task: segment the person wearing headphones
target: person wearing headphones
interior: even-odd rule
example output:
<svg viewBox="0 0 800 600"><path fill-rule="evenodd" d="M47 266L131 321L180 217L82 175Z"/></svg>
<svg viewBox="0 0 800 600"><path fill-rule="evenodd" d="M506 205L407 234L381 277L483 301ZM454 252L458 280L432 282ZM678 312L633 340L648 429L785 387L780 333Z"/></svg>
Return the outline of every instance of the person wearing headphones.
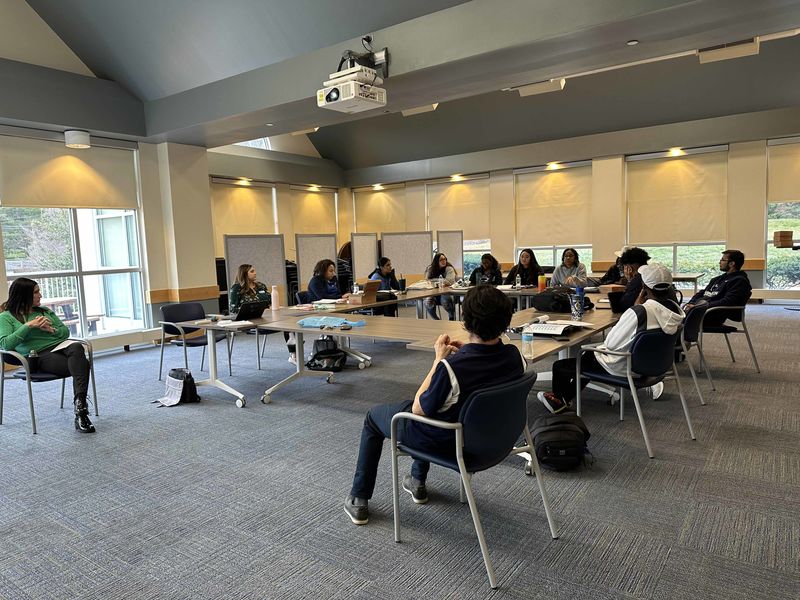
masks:
<svg viewBox="0 0 800 600"><path fill-rule="evenodd" d="M380 291L400 290L400 286L390 259L386 257L381 257L378 262L376 269L368 276L368 280L376 280L381 282ZM386 305L386 306L373 308L373 314L393 317L397 317L397 304Z"/></svg>

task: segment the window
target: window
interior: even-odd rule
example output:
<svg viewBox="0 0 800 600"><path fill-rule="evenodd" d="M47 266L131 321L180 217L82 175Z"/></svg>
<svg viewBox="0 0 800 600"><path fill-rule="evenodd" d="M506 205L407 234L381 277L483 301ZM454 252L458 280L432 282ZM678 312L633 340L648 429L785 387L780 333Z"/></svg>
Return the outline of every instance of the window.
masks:
<svg viewBox="0 0 800 600"><path fill-rule="evenodd" d="M669 267L674 274L683 273L702 273L697 285L702 288L714 277L720 274L719 267L719 260L722 253L726 248L725 244L718 242L708 243L659 245L655 246L639 246L647 251L653 261L662 263ZM676 287L689 287L693 288L693 284L688 282L677 282Z"/></svg>
<svg viewBox="0 0 800 600"><path fill-rule="evenodd" d="M10 281L20 276L30 277L39 283L42 293L42 304L54 310L75 335L95 335L143 328L145 324L136 211L127 209L78 209L8 207L0 209L6 272Z"/></svg>
<svg viewBox="0 0 800 600"><path fill-rule="evenodd" d="M795 251L790 248L776 248L773 244L773 232L789 230L794 232L794 243L800 242L800 202L772 202L767 205L767 245L766 287L770 289L800 289L800 251Z"/></svg>
<svg viewBox="0 0 800 600"><path fill-rule="evenodd" d="M486 253L491 253L491 239L482 239L480 240L464 240L463 245L463 278L468 278L477 267L480 266L481 256Z"/></svg>
<svg viewBox="0 0 800 600"><path fill-rule="evenodd" d="M543 246L529 247L533 251L536 257L538 263L542 266L550 266L555 267L561 264L561 257L564 250L569 247L575 249L579 256L579 261L585 265L588 274L592 272L591 266L593 254L591 246L585 245L559 245L557 246ZM519 253L526 247L518 247L515 253L515 261L518 262Z"/></svg>

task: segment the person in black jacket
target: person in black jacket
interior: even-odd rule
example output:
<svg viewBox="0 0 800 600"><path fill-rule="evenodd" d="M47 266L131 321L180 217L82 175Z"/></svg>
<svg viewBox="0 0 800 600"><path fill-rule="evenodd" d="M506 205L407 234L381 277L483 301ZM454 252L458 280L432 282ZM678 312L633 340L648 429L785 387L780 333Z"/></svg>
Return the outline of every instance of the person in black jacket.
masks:
<svg viewBox="0 0 800 600"><path fill-rule="evenodd" d="M376 268L368 277L369 280L376 280L381 282L380 290L384 291L399 290L400 285L396 277L394 269L391 260L387 257L381 257ZM396 317L398 308L396 304L392 304L381 307L376 307L372 309L374 315L380 315Z"/></svg>
<svg viewBox="0 0 800 600"><path fill-rule="evenodd" d="M622 251L616 251L617 257L615 262L599 280L598 285L607 285L612 284L627 285L627 281L621 261Z"/></svg>
<svg viewBox="0 0 800 600"><path fill-rule="evenodd" d="M642 249L637 247L631 247L623 251L620 260L627 283L626 288L620 301L621 311L623 312L632 307L635 303L642 291L642 279L638 272L640 267L647 264L650 259L649 253Z"/></svg>
<svg viewBox="0 0 800 600"><path fill-rule="evenodd" d="M744 306L751 296L752 288L747 273L741 270L746 256L740 251L730 249L724 251L719 262L719 267L723 274L712 279L706 287L694 295L684 307L685 312L704 305L709 308L720 306ZM727 318L731 318L735 320L740 319L740 311L716 311L704 320L704 326L721 326Z"/></svg>
<svg viewBox="0 0 800 600"><path fill-rule="evenodd" d="M499 285L503 283L503 279L499 264L495 257L489 253L482 254L480 266L474 269L469 279L470 285L484 284Z"/></svg>
<svg viewBox="0 0 800 600"><path fill-rule="evenodd" d="M522 285L538 285L538 276L545 273L537 261L534 253L529 247L521 251L519 257L519 261L510 271L504 282L507 285L515 285L516 275L520 275Z"/></svg>
<svg viewBox="0 0 800 600"><path fill-rule="evenodd" d="M322 259L315 265L313 275L308 284L308 293L312 302L323 299L343 299L349 297L349 293L342 294L339 288L336 273L336 265L331 259Z"/></svg>

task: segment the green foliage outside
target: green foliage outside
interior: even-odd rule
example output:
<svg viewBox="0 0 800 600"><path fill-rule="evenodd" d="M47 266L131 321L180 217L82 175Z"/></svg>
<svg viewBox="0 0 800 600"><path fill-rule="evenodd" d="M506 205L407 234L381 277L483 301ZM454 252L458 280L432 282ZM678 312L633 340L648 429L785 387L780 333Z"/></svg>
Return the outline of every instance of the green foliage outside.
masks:
<svg viewBox="0 0 800 600"><path fill-rule="evenodd" d="M48 208L2 208L0 212L0 226L2 226L3 246L8 274L47 271L69 270L74 269L71 225L68 210Z"/></svg>
<svg viewBox="0 0 800 600"><path fill-rule="evenodd" d="M800 289L800 251L794 251L790 248L776 248L772 245L773 231L794 231L794 239L800 239L800 202L768 203L767 212L767 225L768 229L767 244L767 260L766 287L776 289Z"/></svg>

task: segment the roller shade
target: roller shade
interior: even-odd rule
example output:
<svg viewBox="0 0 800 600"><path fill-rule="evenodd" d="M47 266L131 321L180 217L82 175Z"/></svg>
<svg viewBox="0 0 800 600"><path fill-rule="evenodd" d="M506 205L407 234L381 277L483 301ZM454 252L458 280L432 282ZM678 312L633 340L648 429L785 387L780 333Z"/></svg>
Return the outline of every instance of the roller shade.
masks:
<svg viewBox="0 0 800 600"><path fill-rule="evenodd" d="M336 233L336 218L335 197L334 193L324 192L310 192L295 190L290 190L290 202L294 234L329 233Z"/></svg>
<svg viewBox="0 0 800 600"><path fill-rule="evenodd" d="M406 215L405 188L398 188L384 191L359 191L354 194L356 232L397 232L406 231Z"/></svg>
<svg viewBox="0 0 800 600"><path fill-rule="evenodd" d="M224 251L224 235L259 234L274 234L275 226L272 193L271 188L228 185L212 183L210 187L211 195L212 217L215 238L216 256L222 256Z"/></svg>
<svg viewBox="0 0 800 600"><path fill-rule="evenodd" d="M590 244L592 240L591 219L591 193L592 185L591 166L584 166L552 171L545 171L519 174L515 176L516 216L517 229L516 236L518 245L528 245L537 246L567 244Z"/></svg>
<svg viewBox="0 0 800 600"><path fill-rule="evenodd" d="M434 230L463 230L464 239L487 239L491 237L490 224L490 180L487 178L454 183L428 184L426 188L427 192L429 219L429 229Z"/></svg>
<svg viewBox="0 0 800 600"><path fill-rule="evenodd" d="M726 239L727 202L727 152L715 152L681 157L627 162L627 200L629 223L629 239L632 244L644 244L716 241Z"/></svg>
<svg viewBox="0 0 800 600"><path fill-rule="evenodd" d="M89 149L74 150L56 142L5 136L0 136L0 206L75 208L134 209L138 207L134 157L134 151L94 147Z"/></svg>
<svg viewBox="0 0 800 600"><path fill-rule="evenodd" d="M768 147L768 192L767 196L768 202L781 202L800 201L800 143L772 146Z"/></svg>

